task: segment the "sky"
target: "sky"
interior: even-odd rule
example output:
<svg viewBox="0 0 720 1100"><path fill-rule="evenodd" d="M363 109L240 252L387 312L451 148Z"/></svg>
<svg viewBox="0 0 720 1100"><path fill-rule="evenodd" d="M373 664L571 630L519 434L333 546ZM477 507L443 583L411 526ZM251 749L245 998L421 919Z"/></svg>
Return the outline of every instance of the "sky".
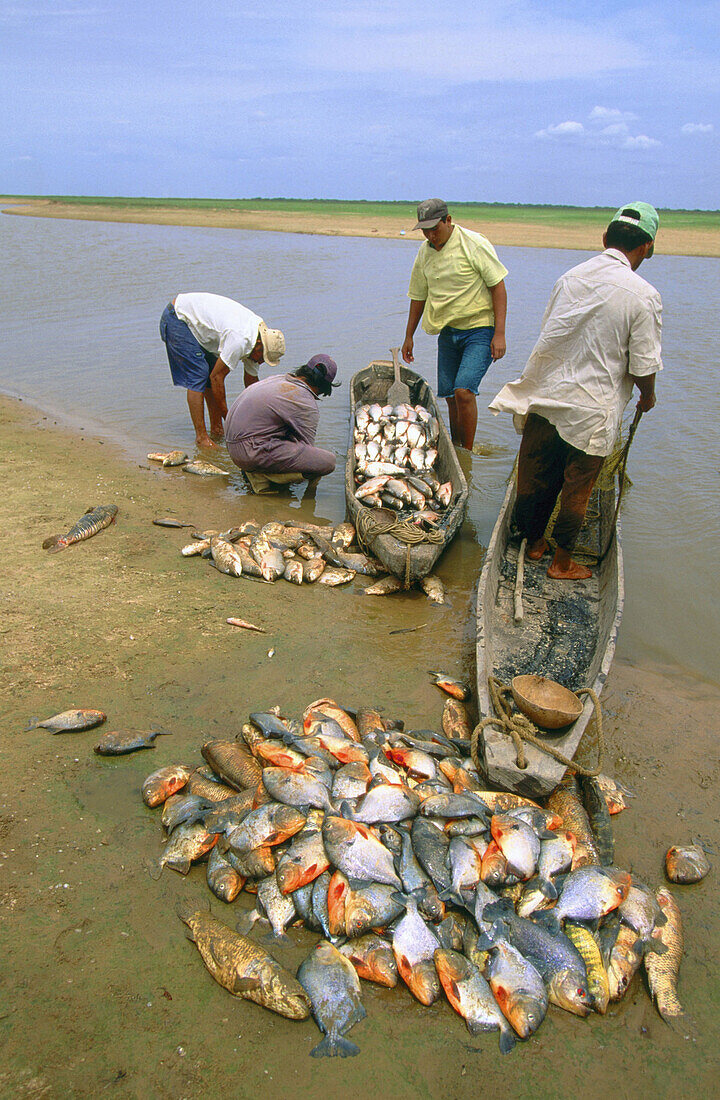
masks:
<svg viewBox="0 0 720 1100"><path fill-rule="evenodd" d="M700 0L653 0L652 4L564 0L445 1L219 0L0 0L0 193L236 198L285 197L415 201L431 195L461 201L617 206L639 198L667 208L718 209L720 78L717 4Z"/></svg>

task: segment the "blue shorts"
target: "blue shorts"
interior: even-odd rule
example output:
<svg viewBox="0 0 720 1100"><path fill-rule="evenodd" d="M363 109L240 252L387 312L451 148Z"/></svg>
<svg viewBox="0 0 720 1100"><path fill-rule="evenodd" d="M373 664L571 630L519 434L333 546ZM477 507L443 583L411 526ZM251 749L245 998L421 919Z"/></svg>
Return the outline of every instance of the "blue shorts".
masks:
<svg viewBox="0 0 720 1100"><path fill-rule="evenodd" d="M209 387L210 373L217 360L217 355L202 348L185 321L178 318L171 303L163 311L160 323L160 336L165 344L174 386L180 386L192 391L202 392Z"/></svg>
<svg viewBox="0 0 720 1100"><path fill-rule="evenodd" d="M457 389L466 389L477 395L481 383L492 361L490 346L494 333L494 326L487 326L464 330L446 326L440 332L438 338L438 348L437 371L438 376L437 389L438 396L448 398L453 396Z"/></svg>

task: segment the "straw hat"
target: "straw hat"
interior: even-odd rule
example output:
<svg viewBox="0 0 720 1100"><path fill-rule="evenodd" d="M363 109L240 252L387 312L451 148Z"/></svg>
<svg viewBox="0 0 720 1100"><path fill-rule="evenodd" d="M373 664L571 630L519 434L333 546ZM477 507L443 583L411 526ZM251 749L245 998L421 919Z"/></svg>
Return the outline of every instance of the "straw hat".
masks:
<svg viewBox="0 0 720 1100"><path fill-rule="evenodd" d="M260 321L259 328L259 336L262 342L264 362L271 368L276 367L285 352L285 339L282 331L268 328L264 321Z"/></svg>

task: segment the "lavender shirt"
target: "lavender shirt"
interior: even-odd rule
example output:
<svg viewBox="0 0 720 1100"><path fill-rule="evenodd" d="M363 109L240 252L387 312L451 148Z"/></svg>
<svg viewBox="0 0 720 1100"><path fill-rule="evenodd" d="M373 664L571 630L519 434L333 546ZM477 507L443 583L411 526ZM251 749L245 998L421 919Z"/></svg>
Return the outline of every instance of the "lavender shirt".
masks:
<svg viewBox="0 0 720 1100"><path fill-rule="evenodd" d="M272 441L282 440L314 444L319 419L318 398L302 380L286 374L270 376L246 388L233 403L225 420L225 436L228 444L243 443L246 450L260 448Z"/></svg>

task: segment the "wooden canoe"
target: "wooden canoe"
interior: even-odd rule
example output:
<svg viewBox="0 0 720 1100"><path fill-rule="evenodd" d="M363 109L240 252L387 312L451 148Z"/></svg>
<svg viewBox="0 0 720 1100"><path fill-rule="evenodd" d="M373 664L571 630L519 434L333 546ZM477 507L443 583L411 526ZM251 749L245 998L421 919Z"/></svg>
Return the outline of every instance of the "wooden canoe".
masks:
<svg viewBox="0 0 720 1100"><path fill-rule="evenodd" d="M448 431L442 419L435 397L425 380L404 365L400 367L400 378L410 389L410 404L424 406L437 419L439 426L439 437L436 445L438 453L434 468L442 482L452 482L452 495L450 503L437 527L444 537L442 543L422 542L410 546L409 584L413 584L428 575L458 530L464 518L468 494L468 487ZM385 404L388 390L394 380L393 364L389 361L374 361L353 376L350 386L350 436L346 463L345 484L347 515L357 528L360 513L374 513L356 498L355 461L353 436L356 410L359 406L372 403ZM390 573L405 581L408 555L407 545L390 534L378 534L369 540L367 548L384 566Z"/></svg>
<svg viewBox="0 0 720 1100"><path fill-rule="evenodd" d="M624 593L619 521L610 549L600 564L592 565L593 575L588 581L558 581L547 578L548 556L538 562L525 561L523 599L525 614L520 622L514 620L514 595L520 539L511 528L516 484L513 478L491 537L479 583L477 603L477 683L479 716L486 717L494 715L488 687L489 675L508 685L516 674L537 674L554 680L573 691L591 686L599 697L613 660L622 612ZM535 797L548 795L562 778L566 767L533 746L525 744L528 763L526 770L518 769L513 741L493 725L483 729L478 748L480 761L491 783L503 789ZM601 554L609 542L616 501L616 489L594 490L577 546ZM573 758L593 712L593 703L584 695L582 713L574 723L558 731L539 731L542 737L569 759Z"/></svg>

